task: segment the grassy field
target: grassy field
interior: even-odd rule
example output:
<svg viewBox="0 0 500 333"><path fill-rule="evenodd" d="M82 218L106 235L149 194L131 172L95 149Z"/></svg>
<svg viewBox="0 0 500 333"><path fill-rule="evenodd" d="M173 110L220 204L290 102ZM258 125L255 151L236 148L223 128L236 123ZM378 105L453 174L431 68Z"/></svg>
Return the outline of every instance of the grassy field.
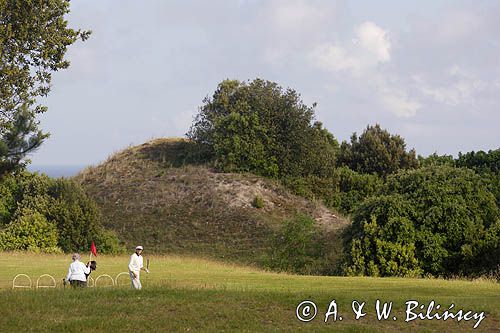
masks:
<svg viewBox="0 0 500 333"><path fill-rule="evenodd" d="M2 269L0 273L0 332L127 332L244 331L248 332L265 331L296 331L385 332L408 331L441 332L472 331L477 320L464 321L420 320L405 322L405 301L414 300L427 305L432 300L441 305L444 312L454 302L454 311L460 309L484 312L486 317L475 331L486 332L498 332L500 325L500 284L487 281L446 281L437 279L359 278L298 276L270 273L251 268L186 257L151 256L151 274L142 276L143 291L131 290L125 276L122 287L105 287L105 280L96 287L83 290L64 289L60 283L70 262L69 255L42 255L15 253L3 253L0 259ZM39 275L46 273L53 275L59 285L56 289L11 290L12 278L19 273L29 274L34 283ZM93 273L94 278L101 274L115 276L127 268L128 256L98 256L98 270ZM315 301L318 309L317 317L307 324L296 319L296 307L303 300ZM393 301L394 307L389 320L376 320L375 303L377 299L386 302ZM337 302L339 314L344 320L324 322L325 313L332 299ZM351 305L352 300L366 303L364 310L366 317L355 320Z"/></svg>

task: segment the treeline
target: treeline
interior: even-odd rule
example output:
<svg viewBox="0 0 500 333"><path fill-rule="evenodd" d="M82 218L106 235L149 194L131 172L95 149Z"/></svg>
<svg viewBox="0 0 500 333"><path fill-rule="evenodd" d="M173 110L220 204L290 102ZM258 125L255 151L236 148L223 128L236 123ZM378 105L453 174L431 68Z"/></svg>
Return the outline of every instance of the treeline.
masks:
<svg viewBox="0 0 500 333"><path fill-rule="evenodd" d="M92 199L88 197L80 186L72 180L64 179L53 179L44 175L34 174L24 171L20 171L0 178L0 251L11 250L24 250L53 253L62 252L89 251L91 243L94 240L100 253L121 253L124 249L113 232L104 229L100 222L100 213Z"/></svg>
<svg viewBox="0 0 500 333"><path fill-rule="evenodd" d="M500 150L461 154L456 158L434 154L427 157L418 156L414 150L408 150L403 137L391 134L378 125L368 126L359 136L355 132L350 139L339 144L335 137L315 119L314 106L305 105L296 91L283 88L272 82L257 79L250 82L228 80L222 81L212 96L205 99L187 135L197 144L197 153L191 154L190 158L212 163L220 172L248 172L277 179L298 194L308 198L321 200L328 206L350 216L353 222L343 236L343 259L335 272L350 275L392 276L434 276L498 274L500 263L499 241L500 237ZM300 216L285 223L282 234L277 236L274 249L267 261L270 267L302 273L330 273L332 269L324 250L329 244L319 235L311 235L312 230L319 231L307 217Z"/></svg>

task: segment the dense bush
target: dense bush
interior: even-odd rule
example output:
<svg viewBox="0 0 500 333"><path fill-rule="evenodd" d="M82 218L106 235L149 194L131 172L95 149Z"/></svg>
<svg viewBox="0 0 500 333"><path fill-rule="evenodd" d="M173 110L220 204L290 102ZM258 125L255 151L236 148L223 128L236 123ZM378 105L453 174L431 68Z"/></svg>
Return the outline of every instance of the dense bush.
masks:
<svg viewBox="0 0 500 333"><path fill-rule="evenodd" d="M487 151L487 153L483 151L474 152L474 151L463 154L459 152L459 156L455 161L456 166L468 168L474 170L479 174L480 174L486 183L489 190L495 195L497 205L500 209L500 149Z"/></svg>
<svg viewBox="0 0 500 333"><path fill-rule="evenodd" d="M94 238L96 246L97 246L99 253L110 254L122 254L126 252L126 246L121 243L116 235L113 231L109 230L105 230L101 229L97 234L95 238Z"/></svg>
<svg viewBox="0 0 500 333"><path fill-rule="evenodd" d="M18 217L13 221L4 229L0 231L0 250L22 250L50 252L58 252L62 251L58 247L58 234L56 226L45 218L45 216L39 213L28 209L25 209L20 212Z"/></svg>
<svg viewBox="0 0 500 333"><path fill-rule="evenodd" d="M361 203L365 199L377 193L381 189L383 182L381 178L376 175L359 173L345 167L335 170L335 176L339 179L338 196L338 206L333 206L346 215L352 213L357 204Z"/></svg>
<svg viewBox="0 0 500 333"><path fill-rule="evenodd" d="M309 175L328 176L335 164L335 156L339 146L334 137L318 122L314 122L314 108L304 105L297 93L291 89L286 90L272 82L257 79L249 83L232 80L226 80L221 83L211 98L206 98L187 136L211 153L219 170L230 172L250 172L264 176L281 178L287 176L297 177Z"/></svg>
<svg viewBox="0 0 500 333"><path fill-rule="evenodd" d="M357 204L361 203L365 199L373 195L379 191L383 183L382 179L376 175L359 173L346 167L334 168L330 177L323 178L316 176L299 177L293 178L289 177L282 180L283 183L296 194L312 200L319 200L324 201L325 205L338 211L344 214L350 214Z"/></svg>
<svg viewBox="0 0 500 333"><path fill-rule="evenodd" d="M96 205L85 193L81 187L74 182L63 179L53 180L48 189L47 193L50 198L50 203L46 208L46 215L48 219L55 222L58 228L59 234L59 245L65 251L84 251L89 249L92 239L97 237L101 231L98 209Z"/></svg>
<svg viewBox="0 0 500 333"><path fill-rule="evenodd" d="M488 191L481 178L471 170L442 166L434 166L411 171L402 171L388 178L380 196L367 200L358 207L353 215L353 223L346 237L346 249L348 253L343 271L348 274L386 275L411 275L421 272L436 275L446 275L457 274L464 275L479 274L495 269L499 258L483 257L487 252L498 253L499 229L499 213L492 194Z"/></svg>
<svg viewBox="0 0 500 333"><path fill-rule="evenodd" d="M334 244L330 244L329 234L316 226L316 222L313 218L303 215L298 215L293 218L285 220L281 230L273 236L271 252L265 261L265 265L274 270L290 272L301 274L333 274L335 270L335 262L334 258L336 249Z"/></svg>
<svg viewBox="0 0 500 333"><path fill-rule="evenodd" d="M66 252L81 251L88 251L92 240L94 240L100 252L104 253L108 251L114 253L119 252L120 246L118 240L115 235L104 230L101 225L99 212L94 202L88 197L80 186L71 180L63 179L52 179L46 176L24 172L14 176L5 177L0 184L0 191L3 195L0 200L0 229L3 235L0 241L0 248L9 249L23 249L47 251L51 251L56 247ZM41 231L33 235L33 227L28 227L30 223ZM55 231L55 244L50 243L54 240L51 234Z"/></svg>

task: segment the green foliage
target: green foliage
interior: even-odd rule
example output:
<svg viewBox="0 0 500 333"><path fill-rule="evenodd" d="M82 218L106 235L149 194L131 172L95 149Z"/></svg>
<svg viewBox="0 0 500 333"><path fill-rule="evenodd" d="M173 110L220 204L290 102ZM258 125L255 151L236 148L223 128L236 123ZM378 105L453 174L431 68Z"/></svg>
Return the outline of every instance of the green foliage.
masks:
<svg viewBox="0 0 500 333"><path fill-rule="evenodd" d="M0 250L27 250L35 252L60 252L61 250L57 247L58 239L58 234L56 226L52 223L48 222L44 215L29 209L24 209L19 212L19 216L4 229L0 231Z"/></svg>
<svg viewBox="0 0 500 333"><path fill-rule="evenodd" d="M85 251L89 250L92 239L96 241L96 246L103 245L98 249L105 254L108 250L115 254L121 252L119 242L115 235L106 231L101 227L99 212L96 205L86 194L80 186L71 180L63 179L52 179L44 175L30 174L25 172L15 176L9 176L0 182L0 192L5 193L0 200L2 224L5 225L5 234L12 234L11 230L17 230L17 225L25 229L27 221L35 221L39 226L43 224L40 219L40 215L56 232L55 245L66 252ZM13 248L8 244L15 239L3 237L0 247ZM34 239L33 242L46 242L42 236L37 234L29 239L41 237L40 240ZM51 229L41 228L49 235ZM37 217L28 219L23 216L34 216ZM42 250L46 251L50 246L46 245ZM17 219L24 223L16 223Z"/></svg>
<svg viewBox="0 0 500 333"><path fill-rule="evenodd" d="M406 275L421 272L437 275L459 274L463 275L480 274L497 268L492 261L483 257L487 251L498 253L498 221L499 213L492 194L488 191L481 178L472 171L445 166L433 166L410 171L402 171L388 178L380 196L366 200L354 212L352 225L346 237L345 251L349 252L343 271L348 274ZM376 265L378 271L368 268Z"/></svg>
<svg viewBox="0 0 500 333"><path fill-rule="evenodd" d="M118 238L114 232L109 230L101 230L96 236L94 240L99 253L110 254L122 254L126 252L126 248L123 244L119 242Z"/></svg>
<svg viewBox="0 0 500 333"><path fill-rule="evenodd" d="M483 151L474 152L474 151L463 154L459 152L459 156L456 160L456 165L459 167L465 167L474 170L481 175L486 183L489 190L495 195L497 205L500 209L500 149L487 151L487 153Z"/></svg>
<svg viewBox="0 0 500 333"><path fill-rule="evenodd" d="M396 172L400 169L412 169L418 167L418 161L414 150L406 151L406 145L403 138L398 135L392 135L377 124L374 126L368 126L358 139L357 133L352 134L350 143L344 141L340 148L340 152L338 161L339 165L345 165L352 169L361 173L377 174L381 176L386 176Z"/></svg>
<svg viewBox="0 0 500 333"><path fill-rule="evenodd" d="M404 219L392 218L386 225L382 226L378 225L374 215L370 221L364 220L359 230L360 234L350 242L350 253L349 264L344 267L344 274L349 275L390 276L403 276L410 277L419 276L422 272L415 254L415 243L411 239L407 240L402 237L391 238L388 234L399 231L406 233L413 233L411 222ZM386 203L383 198L380 203Z"/></svg>
<svg viewBox="0 0 500 333"><path fill-rule="evenodd" d="M328 203L329 206L334 207L339 206L338 196L337 198L338 190L338 186L339 182L337 177L331 177L325 178L312 175L302 177L287 177L280 180L285 186L296 194L310 200L316 200L321 199Z"/></svg>
<svg viewBox="0 0 500 333"><path fill-rule="evenodd" d="M345 167L336 169L335 174L338 178L338 206L333 206L343 213L348 214L352 213L357 204L361 203L363 200L377 193L381 189L383 182L381 178L376 175L359 173Z"/></svg>
<svg viewBox="0 0 500 333"><path fill-rule="evenodd" d="M92 239L101 232L98 209L94 202L87 196L81 187L74 182L64 179L55 179L49 187L47 193L50 196L49 203L46 208L46 215L48 219L55 222L58 228L59 234L59 244L62 249L67 252L72 251L85 251L89 249Z"/></svg>
<svg viewBox="0 0 500 333"><path fill-rule="evenodd" d="M226 80L220 83L212 98L206 98L187 136L211 153L219 170L229 172L250 172L269 177L277 177L314 175L325 176L329 174L335 164L335 156L339 145L333 136L318 122L314 122L314 108L304 105L297 93L291 89L286 90L272 82L257 79L249 83L232 80Z"/></svg>
<svg viewBox="0 0 500 333"><path fill-rule="evenodd" d="M344 267L344 273L348 275L397 276L413 276L418 275L422 272L415 254L415 229L411 219L411 206L399 195L372 197L364 202L355 213L352 226L348 231L346 249L348 260Z"/></svg>
<svg viewBox="0 0 500 333"><path fill-rule="evenodd" d="M281 181L296 194L312 200L322 200L326 206L333 208L344 214L351 214L356 205L360 203L365 199L377 193L381 189L383 182L381 178L376 175L359 173L346 167L341 167L332 170L332 176L324 178L316 176L312 176L291 178L286 178Z"/></svg>
<svg viewBox="0 0 500 333"><path fill-rule="evenodd" d="M160 139L151 144L141 146L140 156L145 159L149 159L158 162L165 167L173 167L177 168L188 165L195 165L204 164L210 157L210 155L206 148L186 139ZM159 170L162 172L165 170Z"/></svg>
<svg viewBox="0 0 500 333"><path fill-rule="evenodd" d="M264 207L264 201L262 197L257 195L258 196L255 196L252 202L252 206L255 208L256 208L260 209Z"/></svg>
<svg viewBox="0 0 500 333"><path fill-rule="evenodd" d="M14 195L17 191L17 182L13 176L7 176L2 180L0 180L0 228L11 220L13 214L16 207L16 199Z"/></svg>
<svg viewBox="0 0 500 333"><path fill-rule="evenodd" d="M326 248L326 238L316 226L314 219L308 216L298 215L291 219L285 220L281 230L273 238L271 251L266 264L270 268L280 271L284 271L302 274L323 274L326 272L332 272L332 263L325 252Z"/></svg>
<svg viewBox="0 0 500 333"><path fill-rule="evenodd" d="M20 169L25 166L25 162L21 162L25 155L37 149L48 136L48 134L43 134L38 128L38 123L35 119L34 113L28 109L26 104L19 108L16 112L12 114L12 120L2 128L0 119L0 177L10 172ZM0 113L0 118L3 116Z"/></svg>
<svg viewBox="0 0 500 333"><path fill-rule="evenodd" d="M35 120L36 114L46 111L46 107L36 104L37 97L47 96L50 90L52 73L69 66L69 61L64 59L67 48L79 38L85 40L91 32L70 29L64 17L69 11L70 5L70 0L35 1L21 0L0 0L0 157L0 176L19 167L20 162L27 154L37 148L47 136L38 129L38 124Z"/></svg>
<svg viewBox="0 0 500 333"><path fill-rule="evenodd" d="M455 160L454 160L452 155L438 155L437 153L433 153L427 157L418 156L419 164L419 165L423 167L428 166L436 166L440 165L447 166L455 166Z"/></svg>
<svg viewBox="0 0 500 333"><path fill-rule="evenodd" d="M459 167L466 167L474 170L478 172L483 172L500 173L500 149L495 150L489 150L487 153L483 151L474 152L474 151L463 154L459 152L459 156L455 164Z"/></svg>

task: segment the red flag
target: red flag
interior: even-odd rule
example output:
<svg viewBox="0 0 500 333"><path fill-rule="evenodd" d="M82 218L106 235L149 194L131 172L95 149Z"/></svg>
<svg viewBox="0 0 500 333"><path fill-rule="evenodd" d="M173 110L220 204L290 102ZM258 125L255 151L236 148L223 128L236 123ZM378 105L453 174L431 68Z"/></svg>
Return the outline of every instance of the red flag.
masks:
<svg viewBox="0 0 500 333"><path fill-rule="evenodd" d="M96 258L97 256L97 252L96 247L94 243L94 241L92 241L91 246L91 252Z"/></svg>

